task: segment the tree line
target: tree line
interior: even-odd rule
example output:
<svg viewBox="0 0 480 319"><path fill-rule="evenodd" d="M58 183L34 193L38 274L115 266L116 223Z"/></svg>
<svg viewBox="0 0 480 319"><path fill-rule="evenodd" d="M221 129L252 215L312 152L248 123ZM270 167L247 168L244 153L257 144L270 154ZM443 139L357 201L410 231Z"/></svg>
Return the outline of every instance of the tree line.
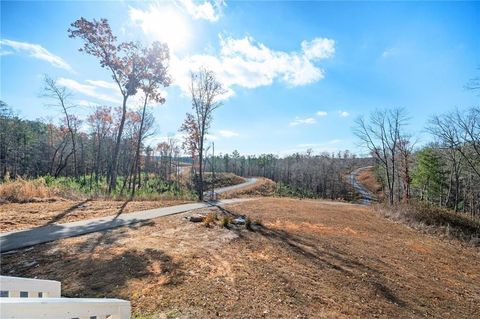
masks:
<svg viewBox="0 0 480 319"><path fill-rule="evenodd" d="M408 202L413 199L434 204L452 209L456 211L467 212L476 217L480 217L480 106L462 110L458 109L453 111L431 117L425 128L432 138L432 143L419 147L415 146L415 137L408 133L409 117L405 109L378 110L373 112L366 118L359 118L356 122L355 133L364 147L368 150L377 163L377 175L382 183L386 200L391 205L400 202Z"/></svg>
<svg viewBox="0 0 480 319"><path fill-rule="evenodd" d="M40 121L25 120L16 115L6 103L0 101L0 180L17 177L34 178L41 176L70 177L80 181L90 189L108 193L108 178L112 163L112 159L122 115L122 109L105 106L98 106L82 121L67 109L59 124ZM153 178L158 178L168 184L179 183L179 177L181 148L179 142L172 138L153 146L144 144L145 138L154 133L154 118L151 112L142 110L126 112L120 147L117 170L122 182L116 186L115 193L132 193L134 186L140 187Z"/></svg>
<svg viewBox="0 0 480 319"><path fill-rule="evenodd" d="M237 150L229 154L208 157L207 169L216 172L231 172L243 177L254 176L262 176L284 185L288 185L296 195L318 198L352 200L352 189L349 184L348 178L350 173L357 168L374 164L371 158L359 158L348 150L334 153L324 152L320 154L314 154L312 150L308 150L304 153L296 153L283 157L273 154L251 155L241 155Z"/></svg>

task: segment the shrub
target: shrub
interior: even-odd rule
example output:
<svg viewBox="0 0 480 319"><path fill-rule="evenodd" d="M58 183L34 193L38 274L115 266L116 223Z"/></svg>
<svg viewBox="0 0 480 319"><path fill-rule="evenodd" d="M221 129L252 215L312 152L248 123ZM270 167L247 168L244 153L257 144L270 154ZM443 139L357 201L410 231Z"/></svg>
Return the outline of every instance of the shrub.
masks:
<svg viewBox="0 0 480 319"><path fill-rule="evenodd" d="M225 228L229 228L229 224L233 223L232 222L232 217L228 216L227 217L226 215L222 217L221 222L221 226Z"/></svg>
<svg viewBox="0 0 480 319"><path fill-rule="evenodd" d="M26 180L19 178L15 180L9 180L1 184L0 185L0 199L4 201L11 202L23 203L27 202L43 200L55 196L58 191L57 189L48 187L45 182L43 178L32 180Z"/></svg>
<svg viewBox="0 0 480 319"><path fill-rule="evenodd" d="M210 227L213 222L214 224L216 220L218 220L217 214L212 212L205 217L205 218L203 222L206 227Z"/></svg>
<svg viewBox="0 0 480 319"><path fill-rule="evenodd" d="M246 229L250 230L254 230L252 228L252 223L251 219L247 217L245 220L245 223Z"/></svg>

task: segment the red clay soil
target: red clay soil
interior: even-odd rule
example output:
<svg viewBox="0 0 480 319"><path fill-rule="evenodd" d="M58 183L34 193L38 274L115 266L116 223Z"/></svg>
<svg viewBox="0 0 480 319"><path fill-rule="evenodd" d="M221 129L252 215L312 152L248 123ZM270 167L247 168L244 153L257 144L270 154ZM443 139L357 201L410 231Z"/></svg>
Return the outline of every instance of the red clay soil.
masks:
<svg viewBox="0 0 480 319"><path fill-rule="evenodd" d="M160 218L145 224L67 239L1 256L1 274L8 275L61 280L64 294L70 297L117 297L131 300L134 312L140 318L426 318L477 318L480 313L480 250L426 235L384 218L365 206L324 201L265 198L228 206L226 210L214 208L219 218L216 225L207 228L201 223L192 223L183 218L196 212ZM219 226L223 217L232 214L245 214L252 220L259 220L264 226L253 223L252 230L247 230L245 226L230 226L230 230Z"/></svg>

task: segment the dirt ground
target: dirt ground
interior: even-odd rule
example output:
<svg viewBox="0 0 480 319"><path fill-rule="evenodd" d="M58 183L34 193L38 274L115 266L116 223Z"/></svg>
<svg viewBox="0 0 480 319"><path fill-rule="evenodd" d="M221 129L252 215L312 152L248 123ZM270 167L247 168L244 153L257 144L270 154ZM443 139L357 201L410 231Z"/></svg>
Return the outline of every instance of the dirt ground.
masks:
<svg viewBox="0 0 480 319"><path fill-rule="evenodd" d="M362 169L358 175L357 179L359 183L363 185L364 187L378 198L382 198L383 197L382 190L382 186L377 179L375 175L374 169L375 168L371 167L367 169Z"/></svg>
<svg viewBox="0 0 480 319"><path fill-rule="evenodd" d="M148 223L59 241L38 246L11 254L2 254L1 274L61 280L63 294L72 297L117 297L131 300L134 311L139 318L422 318L477 318L480 313L480 250L428 236L386 219L364 206L323 201L276 198L263 198L229 206L224 210L213 208L219 214L243 214L262 223L249 230L244 226L233 226L229 229L189 222L184 218L196 212L160 218Z"/></svg>
<svg viewBox="0 0 480 319"><path fill-rule="evenodd" d="M60 200L59 201L49 202L25 203L8 203L0 204L0 232L6 232L46 225L52 223L62 223L126 213L137 211L176 205L187 203L187 201L173 200L149 201L123 201L101 200L86 200L82 201Z"/></svg>

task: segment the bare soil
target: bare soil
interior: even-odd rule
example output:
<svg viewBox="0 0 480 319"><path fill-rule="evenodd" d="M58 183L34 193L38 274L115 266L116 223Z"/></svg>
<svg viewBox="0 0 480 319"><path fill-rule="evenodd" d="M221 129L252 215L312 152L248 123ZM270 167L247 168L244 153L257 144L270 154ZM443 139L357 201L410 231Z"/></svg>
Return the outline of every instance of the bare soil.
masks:
<svg viewBox="0 0 480 319"><path fill-rule="evenodd" d="M134 312L140 318L189 318L425 318L477 318L480 313L480 250L426 235L384 218L368 207L336 202L279 198L263 198L229 206L225 209L214 208L200 212L216 211L218 215L246 215L252 220L261 221L262 225L252 225L253 230L247 230L245 226L232 226L228 229L215 225L208 227L201 223L191 223L184 218L197 212L192 212L157 219L148 223L54 242L2 256L1 274L61 280L64 295L72 297L117 297L131 300Z"/></svg>
<svg viewBox="0 0 480 319"><path fill-rule="evenodd" d="M137 211L170 206L183 204L189 201L175 200L147 201L123 201L101 200L85 200L81 201L63 200L62 201L26 203L12 203L0 204L0 232L7 232L41 226L53 223L63 223L127 213Z"/></svg>
<svg viewBox="0 0 480 319"><path fill-rule="evenodd" d="M382 188L382 186L375 176L374 168L372 167L371 167L367 169L362 169L358 175L357 179L359 183L365 187L369 192L375 195L379 199L383 197Z"/></svg>

